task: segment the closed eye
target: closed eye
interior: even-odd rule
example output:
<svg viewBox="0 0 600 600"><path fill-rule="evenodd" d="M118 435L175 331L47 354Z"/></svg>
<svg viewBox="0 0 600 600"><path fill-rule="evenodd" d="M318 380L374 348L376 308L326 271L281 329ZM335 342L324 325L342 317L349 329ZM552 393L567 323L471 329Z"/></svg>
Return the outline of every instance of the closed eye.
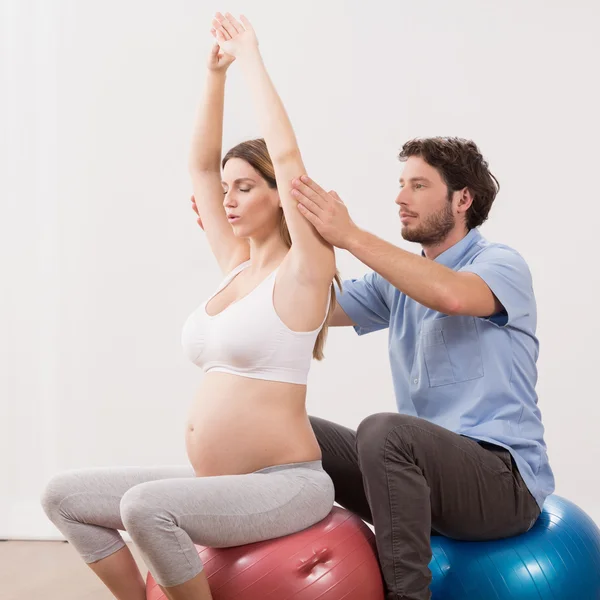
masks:
<svg viewBox="0 0 600 600"><path fill-rule="evenodd" d="M252 190L250 189L252 188L245 189L239 188L239 191L246 193L247 193ZM227 194L227 190L223 190L223 195L225 195Z"/></svg>

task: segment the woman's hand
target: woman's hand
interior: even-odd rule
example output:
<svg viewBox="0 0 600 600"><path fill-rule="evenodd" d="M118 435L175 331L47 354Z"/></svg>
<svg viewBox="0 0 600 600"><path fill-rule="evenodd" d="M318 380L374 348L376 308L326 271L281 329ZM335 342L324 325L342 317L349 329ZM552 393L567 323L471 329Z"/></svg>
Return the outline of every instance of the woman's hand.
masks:
<svg viewBox="0 0 600 600"><path fill-rule="evenodd" d="M207 68L211 71L216 72L225 73L236 57L224 52L220 52L220 47L218 43L215 43L212 48L207 63ZM214 28L211 32L215 32Z"/></svg>
<svg viewBox="0 0 600 600"><path fill-rule="evenodd" d="M252 26L245 16L240 16L241 23L233 17L230 13L226 13L225 16L218 12L212 22L213 29L211 31L212 35L216 38L223 51L237 58L242 54L248 51L256 50L258 47L258 42L256 35Z"/></svg>

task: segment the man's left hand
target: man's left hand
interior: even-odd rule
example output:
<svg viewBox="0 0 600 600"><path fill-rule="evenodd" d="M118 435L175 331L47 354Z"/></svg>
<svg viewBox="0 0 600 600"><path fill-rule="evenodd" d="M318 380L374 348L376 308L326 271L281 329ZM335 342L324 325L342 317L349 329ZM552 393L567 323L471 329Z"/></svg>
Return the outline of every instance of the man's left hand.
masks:
<svg viewBox="0 0 600 600"><path fill-rule="evenodd" d="M301 178L292 180L292 195L298 202L298 208L303 215L317 230L324 239L332 245L342 249L347 249L353 235L357 232L358 228L352 220L344 203L335 191L327 192L307 176L303 174Z"/></svg>

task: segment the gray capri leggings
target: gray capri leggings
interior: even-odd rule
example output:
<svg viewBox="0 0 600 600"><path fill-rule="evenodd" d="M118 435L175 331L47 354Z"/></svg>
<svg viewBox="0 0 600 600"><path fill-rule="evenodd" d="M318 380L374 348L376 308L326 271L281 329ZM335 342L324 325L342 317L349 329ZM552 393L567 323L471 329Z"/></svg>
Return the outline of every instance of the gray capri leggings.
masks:
<svg viewBox="0 0 600 600"><path fill-rule="evenodd" d="M166 587L182 584L195 576L203 569L195 544L211 547L231 547L285 536L307 528L325 518L334 506L334 484L319 460L270 466L248 474L204 477L196 477L191 466L137 467L100 467L63 472L51 478L40 500L46 514L87 563L99 561L126 545L117 530L126 530L139 549L146 565L159 585Z"/></svg>

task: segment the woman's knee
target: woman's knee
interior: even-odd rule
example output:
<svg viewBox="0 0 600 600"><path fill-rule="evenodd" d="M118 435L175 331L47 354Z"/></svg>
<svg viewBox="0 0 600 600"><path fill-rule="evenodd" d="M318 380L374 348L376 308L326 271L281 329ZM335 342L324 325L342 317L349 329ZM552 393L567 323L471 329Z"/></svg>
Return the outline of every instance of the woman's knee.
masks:
<svg viewBox="0 0 600 600"><path fill-rule="evenodd" d="M51 521L56 521L59 516L61 506L64 500L76 491L76 483L77 479L74 472L62 472L52 477L46 485L40 497L40 503L45 513Z"/></svg>
<svg viewBox="0 0 600 600"><path fill-rule="evenodd" d="M164 506L169 504L168 497L162 498L152 491L151 481L131 487L122 497L120 503L120 514L124 527L143 554L145 560L159 586L168 587L182 584L197 575L203 568L195 546L178 532L177 518ZM182 561L182 551L184 556Z"/></svg>
<svg viewBox="0 0 600 600"><path fill-rule="evenodd" d="M121 519L126 530L131 534L138 532L151 530L160 522L170 521L168 512L164 507L165 502L161 502L160 499L150 492L148 483L142 483L131 488L124 493L120 501L120 511Z"/></svg>

